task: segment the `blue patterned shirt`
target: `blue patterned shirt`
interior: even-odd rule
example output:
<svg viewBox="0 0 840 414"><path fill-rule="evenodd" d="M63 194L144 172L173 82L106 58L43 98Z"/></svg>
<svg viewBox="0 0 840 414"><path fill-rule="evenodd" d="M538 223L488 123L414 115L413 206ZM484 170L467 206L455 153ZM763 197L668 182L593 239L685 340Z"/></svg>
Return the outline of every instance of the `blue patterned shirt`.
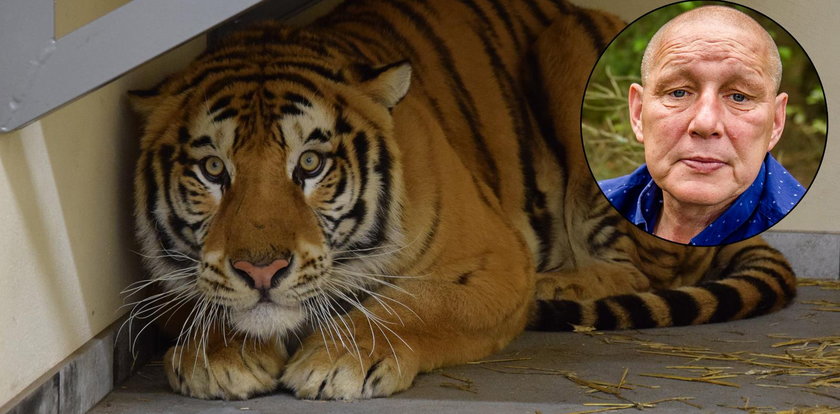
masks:
<svg viewBox="0 0 840 414"><path fill-rule="evenodd" d="M733 204L713 222L690 241L690 245L709 246L732 243L748 238L762 232L783 218L799 201L806 190L768 152L753 184L737 198ZM631 174L624 176L600 181L598 185L616 209L626 218L644 231L652 234L661 210L663 201L662 191L652 180L645 163Z"/></svg>

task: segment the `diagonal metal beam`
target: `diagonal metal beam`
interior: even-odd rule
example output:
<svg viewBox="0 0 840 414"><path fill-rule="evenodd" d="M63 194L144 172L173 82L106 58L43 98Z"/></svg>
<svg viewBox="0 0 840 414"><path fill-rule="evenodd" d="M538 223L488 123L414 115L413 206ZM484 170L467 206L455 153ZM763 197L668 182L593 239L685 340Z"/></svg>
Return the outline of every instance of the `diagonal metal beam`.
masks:
<svg viewBox="0 0 840 414"><path fill-rule="evenodd" d="M54 37L54 0L1 0L0 5L0 132L12 131L104 84L148 60L206 31L215 25L261 2L263 0L135 0L57 40ZM289 3L307 3L298 0Z"/></svg>

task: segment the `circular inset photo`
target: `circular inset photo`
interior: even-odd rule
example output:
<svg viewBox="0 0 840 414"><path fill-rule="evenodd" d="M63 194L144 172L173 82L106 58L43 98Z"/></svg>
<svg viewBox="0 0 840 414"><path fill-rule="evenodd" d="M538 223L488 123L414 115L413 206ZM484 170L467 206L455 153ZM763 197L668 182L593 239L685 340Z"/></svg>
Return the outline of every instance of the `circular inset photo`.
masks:
<svg viewBox="0 0 840 414"><path fill-rule="evenodd" d="M823 91L816 69L801 46L786 30L759 12L728 2L691 1L672 4L655 10L633 22L617 36L601 56L588 82L582 109L582 137L588 164L604 195L623 216L644 231L675 243L704 246L734 243L765 231L789 213L800 201L813 180L822 159L826 143L827 113Z"/></svg>

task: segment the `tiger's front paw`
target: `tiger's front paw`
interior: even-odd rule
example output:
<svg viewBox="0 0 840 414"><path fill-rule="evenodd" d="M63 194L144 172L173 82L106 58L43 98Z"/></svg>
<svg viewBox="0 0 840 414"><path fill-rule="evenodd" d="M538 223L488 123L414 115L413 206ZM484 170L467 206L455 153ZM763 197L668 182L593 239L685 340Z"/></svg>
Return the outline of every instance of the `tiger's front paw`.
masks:
<svg viewBox="0 0 840 414"><path fill-rule="evenodd" d="M281 382L293 391L298 398L315 399L332 399L351 400L365 398L383 397L409 388L418 371L418 366L411 351L401 353L398 348L372 352L366 349L348 351L331 347L327 350L325 344L312 341L300 349L293 357L281 378Z"/></svg>
<svg viewBox="0 0 840 414"><path fill-rule="evenodd" d="M237 400L246 399L254 395L273 391L279 383L279 377L287 358L287 353L283 344L278 342L255 344L250 341L243 346L243 342L228 340L226 344L219 344L207 347L206 352L199 348L188 346L177 346L169 349L164 358L164 366L168 380L173 390L187 396L205 399L214 399Z"/></svg>

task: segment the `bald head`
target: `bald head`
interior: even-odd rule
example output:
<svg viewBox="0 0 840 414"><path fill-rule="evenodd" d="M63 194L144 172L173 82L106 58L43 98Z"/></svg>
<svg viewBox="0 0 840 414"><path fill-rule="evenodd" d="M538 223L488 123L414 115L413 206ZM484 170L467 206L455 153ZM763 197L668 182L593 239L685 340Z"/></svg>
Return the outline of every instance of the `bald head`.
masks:
<svg viewBox="0 0 840 414"><path fill-rule="evenodd" d="M782 73L782 66L777 47L772 38L766 30L749 16L733 8L722 6L704 6L681 14L669 21L658 30L646 47L642 60L641 67L642 85L646 83L655 61L663 46L673 41L675 37L679 36L692 28L705 31L711 39L724 31L735 32L753 39L755 44L749 45L758 55L763 57L767 66L767 71L770 75L774 84L774 90L778 90Z"/></svg>

